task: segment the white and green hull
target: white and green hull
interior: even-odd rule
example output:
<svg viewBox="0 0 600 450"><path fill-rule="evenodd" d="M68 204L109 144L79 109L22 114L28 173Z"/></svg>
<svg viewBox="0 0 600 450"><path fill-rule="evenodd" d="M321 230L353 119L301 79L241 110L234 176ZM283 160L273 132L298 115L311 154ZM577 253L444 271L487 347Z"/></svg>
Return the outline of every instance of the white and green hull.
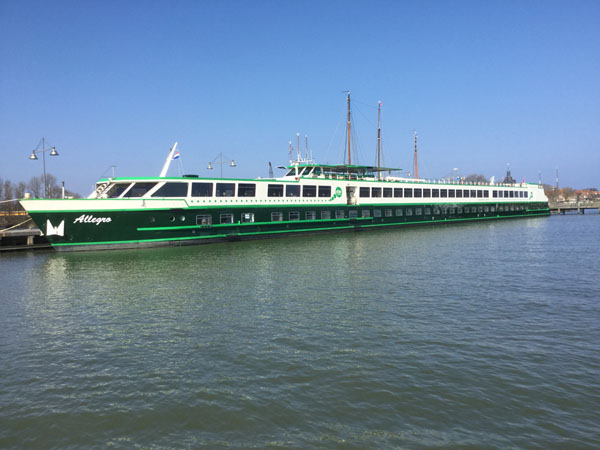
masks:
<svg viewBox="0 0 600 450"><path fill-rule="evenodd" d="M252 239L310 233L335 232L492 220L549 215L548 203L541 187L531 184L514 186L445 184L421 182L286 177L281 179L234 180L187 178L118 179L122 183L156 183L155 187L140 197L98 198L76 199L31 199L21 201L24 207L56 250L82 250L210 243L218 241ZM164 183L186 183L185 197L161 197L155 195ZM213 184L211 195L195 196L191 183ZM226 196L218 196L219 184L233 185L235 189ZM396 197L396 193L416 193L418 189L421 195L428 192L429 197ZM315 196L304 196L304 185L315 186ZM288 190L301 190L298 196L286 196L289 186L299 186ZM251 196L247 189L241 197L241 186L254 186ZM360 196L368 190L369 196ZM459 189L462 197L456 197Z"/></svg>

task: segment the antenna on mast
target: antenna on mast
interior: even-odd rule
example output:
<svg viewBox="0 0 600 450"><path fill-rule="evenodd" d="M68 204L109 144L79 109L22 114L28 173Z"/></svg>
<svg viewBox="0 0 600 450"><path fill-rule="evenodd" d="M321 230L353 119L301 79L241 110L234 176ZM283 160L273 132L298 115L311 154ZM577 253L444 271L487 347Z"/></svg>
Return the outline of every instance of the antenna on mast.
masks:
<svg viewBox="0 0 600 450"><path fill-rule="evenodd" d="M292 153L293 149L292 145L292 141L290 139L289 144L289 158L290 164L293 162L292 157Z"/></svg>
<svg viewBox="0 0 600 450"><path fill-rule="evenodd" d="M308 136L306 133L305 138L305 147L306 159L307 161L311 159L309 155L308 142Z"/></svg>
<svg viewBox="0 0 600 450"><path fill-rule="evenodd" d="M299 143L299 141L300 133L298 132L296 133L297 139L297 158L299 162L301 158Z"/></svg>
<svg viewBox="0 0 600 450"><path fill-rule="evenodd" d="M347 91L347 134L348 156L348 165L351 165L351 114L351 110L350 91Z"/></svg>
<svg viewBox="0 0 600 450"><path fill-rule="evenodd" d="M381 118L381 109L382 103L380 100L378 103L378 115L377 138L377 168L380 169L381 167L381 128L380 124ZM378 179L381 180L382 176L381 171L378 171Z"/></svg>
<svg viewBox="0 0 600 450"><path fill-rule="evenodd" d="M417 148L417 133L415 130L414 135L414 178L417 179L418 177L418 167Z"/></svg>

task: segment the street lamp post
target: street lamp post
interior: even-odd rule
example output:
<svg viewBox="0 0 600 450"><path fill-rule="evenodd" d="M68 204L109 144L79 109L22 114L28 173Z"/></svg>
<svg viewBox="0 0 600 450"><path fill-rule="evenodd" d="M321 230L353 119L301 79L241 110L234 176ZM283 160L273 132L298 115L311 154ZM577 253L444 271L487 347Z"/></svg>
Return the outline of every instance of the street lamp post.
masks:
<svg viewBox="0 0 600 450"><path fill-rule="evenodd" d="M220 178L222 178L222 169L224 164L228 164L231 167L236 167L236 164L234 160L221 153L218 154L213 160L209 162L207 167L208 171L213 169L213 164L217 164L220 165ZM224 156L226 160L230 160L230 162L224 161L223 160Z"/></svg>
<svg viewBox="0 0 600 450"><path fill-rule="evenodd" d="M60 154L56 150L54 146L47 148L45 146L45 139L46 138L42 137L41 141L36 148L37 149L32 150L32 154L29 157L30 160L38 160L37 153L42 153L43 167L44 192L44 196L48 198L47 180L46 176L45 157L45 152L50 150L50 156L57 156ZM42 148L40 150L40 143Z"/></svg>

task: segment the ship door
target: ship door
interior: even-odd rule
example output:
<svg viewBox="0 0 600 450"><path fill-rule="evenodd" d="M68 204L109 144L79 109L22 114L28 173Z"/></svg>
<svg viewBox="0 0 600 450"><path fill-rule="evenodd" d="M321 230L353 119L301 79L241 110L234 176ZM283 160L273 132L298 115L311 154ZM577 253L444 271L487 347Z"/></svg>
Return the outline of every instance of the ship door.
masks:
<svg viewBox="0 0 600 450"><path fill-rule="evenodd" d="M356 189L358 189L354 186L347 186L346 189L347 204L350 205L355 205L357 204L356 193Z"/></svg>

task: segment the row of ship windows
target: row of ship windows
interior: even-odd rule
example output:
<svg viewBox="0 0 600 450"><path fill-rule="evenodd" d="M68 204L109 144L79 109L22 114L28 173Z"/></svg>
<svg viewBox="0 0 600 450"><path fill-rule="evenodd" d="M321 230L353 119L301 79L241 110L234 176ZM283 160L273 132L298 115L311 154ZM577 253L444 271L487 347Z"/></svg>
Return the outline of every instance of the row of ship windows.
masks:
<svg viewBox="0 0 600 450"><path fill-rule="evenodd" d="M408 198L489 198L489 190L475 189L442 189L436 188L432 189L428 188L400 188L360 187L359 196L365 198L394 197L399 198L403 197ZM528 192L516 190L500 190L494 189L492 192L493 198L526 198Z"/></svg>
<svg viewBox="0 0 600 450"><path fill-rule="evenodd" d="M435 207L399 208L394 210L390 209L381 210L377 209L372 210L364 209L360 211L360 218L376 217L393 217L395 212L395 217L410 216L421 216L438 215L455 215L479 213L492 213L496 212L496 206L487 206L443 207ZM344 210L337 210L333 212L335 219L359 218L359 210L349 210L347 218ZM497 212L502 212L525 211L525 205L501 205L497 207ZM212 225L213 215L205 215L196 215L196 225ZM233 213L224 213L219 216L220 224L234 223L235 218ZM255 217L254 213L242 213L239 220L243 223L255 222ZM271 221L284 221L284 212L271 212ZM307 211L304 215L304 220L317 220L317 211ZM301 220L300 212L288 212L288 221L296 221ZM320 220L327 220L332 219L332 211L321 211Z"/></svg>
<svg viewBox="0 0 600 450"><path fill-rule="evenodd" d="M401 188L360 187L358 195L362 198L462 198L489 198L489 190L475 189ZM194 182L191 185L191 197L213 197L213 190L216 197L235 197L237 192L237 197L256 197L256 183L218 183ZM267 197L287 197L330 198L332 194L332 186L268 184L267 191ZM105 195L110 198L125 197L141 197L155 187L157 183L118 183L112 186ZM188 183L174 182L167 182L153 193L151 197L188 197ZM527 192L522 190L503 190L493 189L492 194L493 198L527 198Z"/></svg>

